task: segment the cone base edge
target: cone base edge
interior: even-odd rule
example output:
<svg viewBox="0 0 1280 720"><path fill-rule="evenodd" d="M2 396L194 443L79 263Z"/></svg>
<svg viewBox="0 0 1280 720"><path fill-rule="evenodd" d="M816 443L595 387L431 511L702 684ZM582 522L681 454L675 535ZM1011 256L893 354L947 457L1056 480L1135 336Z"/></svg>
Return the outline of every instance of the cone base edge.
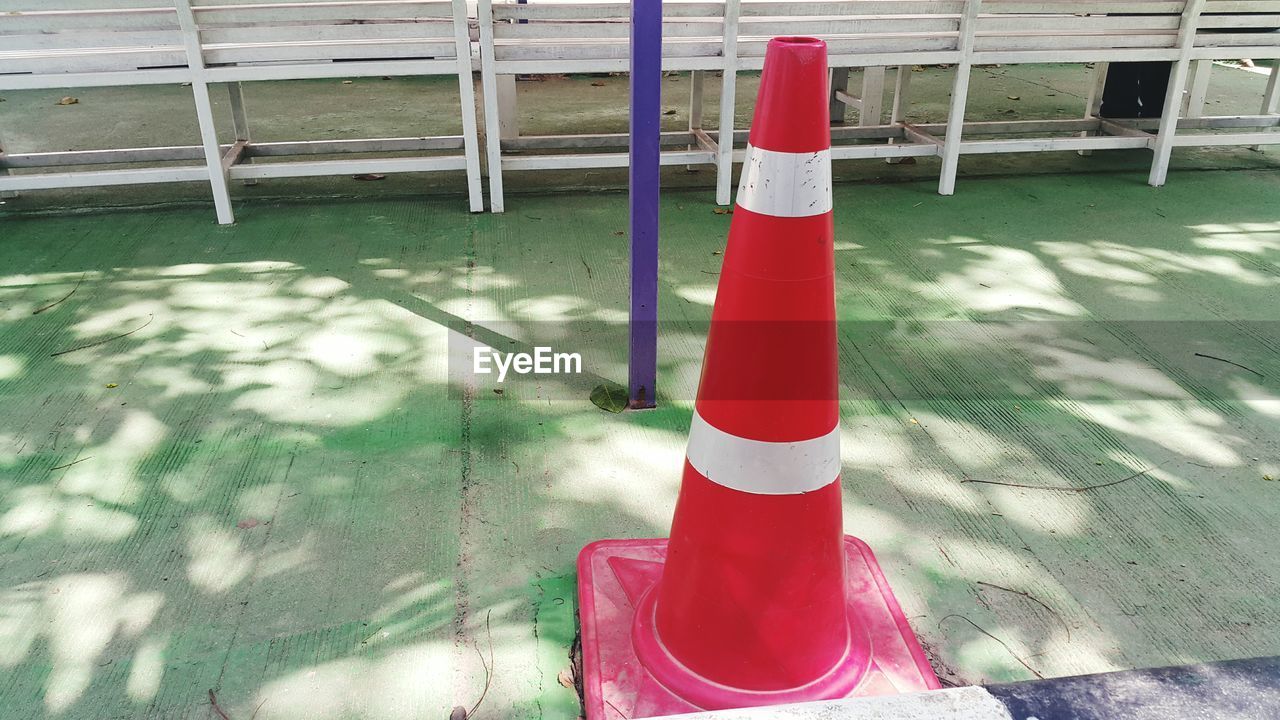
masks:
<svg viewBox="0 0 1280 720"><path fill-rule="evenodd" d="M586 545L578 556L578 608L582 634L584 714L588 720L601 720L622 716L630 718L654 717L712 709L694 704L670 691L641 664L632 637L635 615L649 584L659 578L667 547L667 539L601 540ZM858 538L845 535L847 606L852 621L863 625L872 639L870 666L851 691L833 697L828 693L805 694L806 690L737 694L734 707L905 693L940 688L940 683L869 547ZM758 702L741 700L746 695L753 695Z"/></svg>

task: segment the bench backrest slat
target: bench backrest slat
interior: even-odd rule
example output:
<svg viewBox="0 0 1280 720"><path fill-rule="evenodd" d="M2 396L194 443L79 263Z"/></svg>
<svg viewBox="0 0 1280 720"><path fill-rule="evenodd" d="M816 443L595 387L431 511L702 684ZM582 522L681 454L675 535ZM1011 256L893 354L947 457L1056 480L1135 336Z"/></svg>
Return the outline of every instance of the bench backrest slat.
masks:
<svg viewBox="0 0 1280 720"><path fill-rule="evenodd" d="M552 39L616 39L624 43L629 41L630 23L622 19L593 22L564 21L515 24L504 23L495 26L495 37L502 39L529 40ZM722 20L709 18L704 21L679 21L663 22L663 41L685 37L721 37L723 33Z"/></svg>
<svg viewBox="0 0 1280 720"><path fill-rule="evenodd" d="M740 14L742 18L754 17L827 16L831 17L853 15L865 16L886 15L957 15L962 14L965 4L964 0L831 0L811 2L803 1L783 1L771 0L763 1L747 0L740 3Z"/></svg>
<svg viewBox="0 0 1280 720"><path fill-rule="evenodd" d="M1032 15L979 15L975 31L979 35L1007 34L1012 35L1041 32L1084 33L1120 35L1153 31L1176 34L1180 24L1180 16L1176 14L1129 16L1054 16Z"/></svg>
<svg viewBox="0 0 1280 720"><path fill-rule="evenodd" d="M372 0L260 1L200 0L193 10L200 33L205 60L208 64L283 62L320 62L334 60L389 60L409 58L456 58L451 2L447 0Z"/></svg>
<svg viewBox="0 0 1280 720"><path fill-rule="evenodd" d="M453 3L449 0L193 0L192 10L205 65L260 63L311 63L348 60L457 59L458 48ZM174 0L0 0L0 74L123 72L156 67L188 66L188 55Z"/></svg>
<svg viewBox="0 0 1280 720"><path fill-rule="evenodd" d="M1223 15L1201 15L1197 26L1200 31L1224 29L1273 28L1280 28L1280 2L1273 9L1274 14Z"/></svg>
<svg viewBox="0 0 1280 720"><path fill-rule="evenodd" d="M0 74L45 74L115 72L152 68L186 67L187 62L185 51L180 47L164 47L160 48L119 48L108 51L0 51Z"/></svg>
<svg viewBox="0 0 1280 720"><path fill-rule="evenodd" d="M626 60L629 56L628 44L596 40L582 41L549 40L515 45L496 43L494 56L496 60L513 59L527 61L563 60L569 61L586 60ZM701 57L716 57L722 43L718 40L695 40L663 42L663 59Z"/></svg>
<svg viewBox="0 0 1280 720"><path fill-rule="evenodd" d="M1019 54L1028 62L1052 60L1055 52L1096 51L1098 60L1108 60L1113 52L1138 49L1164 50L1168 60L1176 57L1182 13L1187 3L1162 0L1046 0L1039 2L1020 0L984 0L975 23L973 52L1015 53L1013 57L1001 56L1008 61L1018 61Z"/></svg>
<svg viewBox="0 0 1280 720"><path fill-rule="evenodd" d="M763 55L766 39L781 35L814 35L827 41L832 56L877 53L905 53L903 62L914 62L911 53L921 53L920 61L937 60L936 52L957 50L960 15L965 5L964 0L829 0L789 2L751 0L741 3L737 32L739 57L748 58ZM540 3L499 2L492 5L495 61L508 63L554 60L548 49L563 46L566 59L574 59L576 70L593 60L601 60L600 69L614 69L617 60L628 58L630 2ZM663 46L665 58L705 58L707 68L719 67L722 61L724 2L664 2Z"/></svg>
<svg viewBox="0 0 1280 720"><path fill-rule="evenodd" d="M1202 14L1225 13L1276 13L1277 0L1207 0Z"/></svg>
<svg viewBox="0 0 1280 720"><path fill-rule="evenodd" d="M1186 5L1180 0L1075 0L1071 1L1057 0L1034 1L1022 0L983 0L979 11L984 14L1054 14L1077 15L1133 14L1138 15L1163 14L1180 14Z"/></svg>
<svg viewBox="0 0 1280 720"><path fill-rule="evenodd" d="M1280 33L1272 32L1262 33L1201 33L1197 35L1196 47L1257 47L1280 46Z"/></svg>
<svg viewBox="0 0 1280 720"><path fill-rule="evenodd" d="M869 54L898 53L909 59L916 53L931 53L941 51L955 51L957 43L956 37L928 34L917 36L878 36L874 35L854 36L833 36L825 38L832 65L837 65L840 56L853 56ZM741 57L763 57L769 40L767 36L739 38L738 52Z"/></svg>
<svg viewBox="0 0 1280 720"><path fill-rule="evenodd" d="M1207 0L1198 19L1193 44L1193 55L1199 59L1280 58L1280 6L1280 0Z"/></svg>
<svg viewBox="0 0 1280 720"><path fill-rule="evenodd" d="M405 24L342 24L328 25L230 26L201 28L201 39L205 46L224 44L270 44L304 42L338 43L344 41L383 40L397 42L453 40L453 25L450 21L429 20Z"/></svg>
<svg viewBox="0 0 1280 720"><path fill-rule="evenodd" d="M774 36L778 34L797 35L811 35L826 38L845 35L912 35L917 36L958 32L959 17L945 15L906 16L810 18L801 17L782 18L752 18L742 20L739 24L739 35Z"/></svg>
<svg viewBox="0 0 1280 720"><path fill-rule="evenodd" d="M174 9L173 0L0 0L0 15L15 12L32 12L36 11L51 12L66 12L76 14L104 10L141 9L156 9L161 8L172 11Z"/></svg>
<svg viewBox="0 0 1280 720"><path fill-rule="evenodd" d="M492 7L494 20L499 21L531 20L546 21L580 20L591 21L615 18L628 19L630 15L630 2L599 2L539 3L535 0L528 4L517 4L513 2L495 2ZM724 2L682 2L669 0L663 3L663 13L665 18L692 17L723 17Z"/></svg>
<svg viewBox="0 0 1280 720"><path fill-rule="evenodd" d="M4 0L0 6L0 74L30 73L47 74L128 71L151 67L185 66L187 62L175 10L170 0L34 0Z"/></svg>
<svg viewBox="0 0 1280 720"><path fill-rule="evenodd" d="M614 70L618 61L629 58L630 19L631 7L629 2L540 3L536 1L529 4L502 2L492 4L494 45L493 54L494 61L541 63L562 59L574 63L576 70ZM670 0L663 3L663 59L705 58L709 67L722 51L724 2Z"/></svg>
<svg viewBox="0 0 1280 720"><path fill-rule="evenodd" d="M75 31L99 31L176 30L178 26L175 11L171 8L129 8L121 9L70 13L65 11L28 10L0 12L0 35L64 33Z"/></svg>
<svg viewBox="0 0 1280 720"><path fill-rule="evenodd" d="M333 22L396 20L404 21L428 19L452 19L452 3L445 1L389 1L354 3L346 2L277 2L248 5L222 6L210 4L210 0L202 0L193 10L199 25L277 23L296 22L310 24Z"/></svg>
<svg viewBox="0 0 1280 720"><path fill-rule="evenodd" d="M331 60L385 60L425 58L430 59L447 59L455 57L453 42L394 41L372 40L368 41L311 41L291 43L235 44L216 44L203 46L205 62L210 65L293 62L306 63Z"/></svg>

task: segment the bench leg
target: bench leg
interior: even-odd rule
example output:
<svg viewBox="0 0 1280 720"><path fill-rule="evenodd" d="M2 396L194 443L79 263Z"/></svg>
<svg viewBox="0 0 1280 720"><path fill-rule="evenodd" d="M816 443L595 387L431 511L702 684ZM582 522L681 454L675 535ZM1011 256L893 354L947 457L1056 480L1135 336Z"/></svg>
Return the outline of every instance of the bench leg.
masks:
<svg viewBox="0 0 1280 720"><path fill-rule="evenodd" d="M3 134L0 134L0 177L5 177L10 175L10 171L4 161L6 146L4 139ZM0 199L8 199L17 198L19 195L17 191L0 191Z"/></svg>
<svg viewBox="0 0 1280 720"><path fill-rule="evenodd" d="M896 72L894 94L892 101L890 122L894 124L903 122L906 111L909 106L909 88L912 71L911 66L899 66Z"/></svg>
<svg viewBox="0 0 1280 720"><path fill-rule="evenodd" d="M221 152L218 141L208 86L202 78L197 77L191 84L209 177L218 223L223 225L235 223L229 195L226 170L223 168Z"/></svg>
<svg viewBox="0 0 1280 720"><path fill-rule="evenodd" d="M1105 86L1109 64L1108 62L1097 62L1093 69L1092 79L1084 113L1084 119L1097 119L1102 102L1103 92ZM1088 156L1092 154L1093 150L1083 149L1076 152L1081 156ZM1080 133L1079 137L1089 137L1097 133L1087 130Z"/></svg>
<svg viewBox="0 0 1280 720"><path fill-rule="evenodd" d="M517 103L516 76L512 75L498 75L496 90L497 90L498 114L501 140L514 139L519 138L519 121Z"/></svg>
<svg viewBox="0 0 1280 720"><path fill-rule="evenodd" d="M1210 76L1213 64L1210 60L1197 60L1192 63L1190 89L1185 96L1183 117L1190 118L1202 118L1209 84Z"/></svg>
<svg viewBox="0 0 1280 720"><path fill-rule="evenodd" d="M460 71L458 75L463 129L463 147L466 166L469 211L475 213L483 212L484 206L480 166L480 154L475 92L474 87L474 79L467 59L466 71Z"/></svg>
<svg viewBox="0 0 1280 720"><path fill-rule="evenodd" d="M1149 184L1154 187L1159 187L1165 184L1178 121L1182 95L1188 79L1189 61L1180 60L1174 63L1153 151L1154 155L1152 167L1149 176Z"/></svg>
<svg viewBox="0 0 1280 720"><path fill-rule="evenodd" d="M246 143L246 152L242 155L244 164L252 164L252 157L248 151L248 145L251 141L246 109L244 101L241 82L227 83L230 104L236 141ZM250 178L242 181L243 185L249 186L258 184L256 179Z"/></svg>
<svg viewBox="0 0 1280 720"><path fill-rule="evenodd" d="M911 66L897 66L895 76L895 82L890 114L890 125L897 127L904 121L906 111L909 106L909 88L912 71ZM889 164L897 164L902 162L903 158L890 157L884 160ZM895 144L895 140L891 138L888 144Z"/></svg>
<svg viewBox="0 0 1280 720"><path fill-rule="evenodd" d="M716 204L723 206L731 205L732 200L732 181L736 92L736 72L732 69L726 69L723 74L720 101L720 111L717 141L717 177Z"/></svg>
<svg viewBox="0 0 1280 720"><path fill-rule="evenodd" d="M1261 108L1260 114L1267 115L1280 114L1280 58L1273 61ZM1249 148L1255 151L1261 151L1262 147L1258 145L1254 145Z"/></svg>
<svg viewBox="0 0 1280 720"><path fill-rule="evenodd" d="M703 125L704 87L705 71L692 70L690 76L689 128L691 132L695 130L701 130ZM700 149L695 137L695 142L686 147L691 151ZM687 165L685 170L692 171L697 169L695 165Z"/></svg>
<svg viewBox="0 0 1280 720"><path fill-rule="evenodd" d="M495 213L501 213L505 209L501 160L501 132L500 107L497 95L497 77L491 68L482 73L482 84L483 106L485 121L485 143L490 195L490 210Z"/></svg>
<svg viewBox="0 0 1280 720"><path fill-rule="evenodd" d="M881 66L863 68L861 103L859 111L859 126L877 126L881 124L884 84L886 68Z"/></svg>
<svg viewBox="0 0 1280 720"><path fill-rule="evenodd" d="M1263 103L1261 109L1261 114L1276 114L1280 113L1280 58L1272 61L1273 62L1265 92Z"/></svg>
<svg viewBox="0 0 1280 720"><path fill-rule="evenodd" d="M503 109L499 101L499 83L492 51L494 41L492 3L488 0L479 0L477 8L480 24L481 91L484 120L486 166L489 180L490 200L490 211L496 213L502 213L505 207L503 189L501 154L502 122L501 117ZM514 76L511 81L514 91ZM514 110L514 104L509 109Z"/></svg>
<svg viewBox="0 0 1280 720"><path fill-rule="evenodd" d="M469 210L474 213L484 212L484 205L481 178L477 109L467 6L464 0L452 0L452 9L459 101L462 123L463 147ZM492 40L492 25L487 28L489 41ZM490 114L489 109L494 106L486 104L485 109L486 117Z"/></svg>
<svg viewBox="0 0 1280 720"><path fill-rule="evenodd" d="M938 191L940 195L948 196L954 194L955 185L962 139L963 122L967 101L967 95L971 72L971 65L967 60L957 65L942 152L942 164Z"/></svg>
<svg viewBox="0 0 1280 720"><path fill-rule="evenodd" d="M847 92L849 73L849 67L833 67L830 71L829 94L829 105L830 123L834 125L844 123L847 107L845 103L837 97L837 92Z"/></svg>

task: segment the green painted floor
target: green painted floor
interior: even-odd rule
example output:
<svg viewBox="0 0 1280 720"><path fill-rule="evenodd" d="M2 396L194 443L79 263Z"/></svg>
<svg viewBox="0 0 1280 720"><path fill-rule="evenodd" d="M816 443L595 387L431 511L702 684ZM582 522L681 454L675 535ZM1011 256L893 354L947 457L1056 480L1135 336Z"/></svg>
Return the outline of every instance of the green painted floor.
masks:
<svg viewBox="0 0 1280 720"><path fill-rule="evenodd" d="M595 382L625 378L625 195L518 196L503 216L470 216L455 198L238 204L238 225L217 228L207 207L0 219L0 718L218 718L209 696L232 719L443 718L458 704L488 718L576 718L576 696L558 682L573 635L574 555L590 539L664 535L677 491L684 437L729 216L716 214L709 190L669 191L663 209L661 410L609 415L586 400ZM846 528L871 543L945 683L964 684L1280 653L1280 324L1280 175L1273 171L1186 172L1157 191L1135 173L969 180L953 198L935 196L933 182L836 186ZM588 376L465 380L469 338L523 346L544 341L583 354Z"/></svg>

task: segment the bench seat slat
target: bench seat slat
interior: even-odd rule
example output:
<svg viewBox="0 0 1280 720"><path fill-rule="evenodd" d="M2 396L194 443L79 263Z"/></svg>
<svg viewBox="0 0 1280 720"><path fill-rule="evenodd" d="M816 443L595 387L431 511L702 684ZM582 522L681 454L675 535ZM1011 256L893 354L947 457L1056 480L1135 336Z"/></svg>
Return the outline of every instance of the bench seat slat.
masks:
<svg viewBox="0 0 1280 720"><path fill-rule="evenodd" d="M0 75L21 73L50 74L96 72L120 72L137 70L142 68L186 66L187 62L185 50L179 46L167 47L160 46L144 48L117 48L93 50L63 51L0 51Z"/></svg>
<svg viewBox="0 0 1280 720"><path fill-rule="evenodd" d="M231 8L252 11L268 8L292 8L301 13L309 13L327 8L346 7L356 14L375 11L377 7L392 7L407 8L415 6L441 5L448 6L449 0L190 0L194 11L199 12L207 8Z"/></svg>
<svg viewBox="0 0 1280 720"><path fill-rule="evenodd" d="M975 50L972 60L975 64L1024 63L1084 63L1097 62L1101 56L1110 62L1175 61L1181 54L1177 47L1157 47L1155 48L1115 48L1102 52L1095 48L1074 49L1068 48L1029 50L1025 49L1003 50Z"/></svg>
<svg viewBox="0 0 1280 720"><path fill-rule="evenodd" d="M901 34L897 35L842 35L822 36L827 43L829 56L881 53L902 53L909 56L903 58L903 64L918 64L908 54L953 50L957 48L958 34L947 35L931 34ZM769 36L739 37L739 55L743 57L763 57L769 40Z"/></svg>
<svg viewBox="0 0 1280 720"><path fill-rule="evenodd" d="M140 30L165 29L177 31L178 27L176 13L171 9L132 8L128 9L69 13L61 11L45 12L41 11L0 13L0 34L89 31Z"/></svg>
<svg viewBox="0 0 1280 720"><path fill-rule="evenodd" d="M76 13L106 10L115 10L139 8L162 8L173 9L173 0L0 0L0 14L14 12L41 11L64 11Z"/></svg>
<svg viewBox="0 0 1280 720"><path fill-rule="evenodd" d="M1045 33L1016 36L976 36L974 40L974 50L980 52L1009 50L1048 51L1063 49L1081 50L1093 49L1103 53L1111 49L1136 48L1173 48L1177 42L1177 33L1127 34L1123 35L1103 34L1062 34Z"/></svg>
<svg viewBox="0 0 1280 720"><path fill-rule="evenodd" d="M964 4L961 0L836 0L812 2L743 2L740 6L741 17L785 17L899 15L958 15L963 12Z"/></svg>
<svg viewBox="0 0 1280 720"><path fill-rule="evenodd" d="M31 34L13 34L0 33L0 47L5 52L12 52L34 50L64 50L72 52L87 52L115 48L130 48L164 46L180 46L182 41L178 31L140 31L136 32L78 32Z"/></svg>
<svg viewBox="0 0 1280 720"><path fill-rule="evenodd" d="M1232 15L1228 16L1202 15L1197 24L1198 29L1233 28L1273 28L1280 27L1280 14L1270 14L1266 15L1253 14L1249 15ZM1277 3L1277 12L1280 12L1280 3Z"/></svg>
<svg viewBox="0 0 1280 720"><path fill-rule="evenodd" d="M1277 8L1280 7L1280 1L1276 0L1210 0L1205 6L1203 13L1207 14L1232 12L1239 13L1273 13L1280 12Z"/></svg>
<svg viewBox="0 0 1280 720"><path fill-rule="evenodd" d="M553 60L616 60L629 58L629 43L622 41L594 40L555 40L542 41L521 40L513 44L495 40L494 58L498 61ZM690 57L720 57L720 40L682 40L663 41L663 58Z"/></svg>
<svg viewBox="0 0 1280 720"><path fill-rule="evenodd" d="M362 40L408 41L413 40L428 40L453 41L453 26L451 22L426 21L417 23L390 23L331 25L261 26L212 28L201 31L201 39L206 47L211 45L313 42L333 43Z"/></svg>
<svg viewBox="0 0 1280 720"><path fill-rule="evenodd" d="M555 3L540 3L536 2L529 4L497 3L493 5L494 20L596 20L608 18L628 19L630 15L630 3L620 2L559 4ZM722 2L668 2L663 3L663 17L723 17L724 7Z"/></svg>
<svg viewBox="0 0 1280 720"><path fill-rule="evenodd" d="M1229 47L1252 46L1280 46L1280 32L1256 33L1197 33L1194 42L1194 47Z"/></svg>
<svg viewBox="0 0 1280 720"><path fill-rule="evenodd" d="M755 18L739 22L740 34L755 35L803 34L820 36L854 34L892 34L907 33L918 34L936 32L957 32L959 27L959 17L939 16L909 16L874 18L862 17L838 18L779 18L775 19Z"/></svg>
<svg viewBox="0 0 1280 720"><path fill-rule="evenodd" d="M430 2L381 2L360 4L344 2L302 3L273 3L258 5L217 6L203 5L192 8L200 26L223 23L263 23L286 22L304 20L308 22L354 20L403 19L452 19L452 8L450 2Z"/></svg>
<svg viewBox="0 0 1280 720"><path fill-rule="evenodd" d="M985 14L1090 14L1095 15L1118 14L1180 14L1184 6L1184 2L1144 0L1121 2L1105 0L1044 1L1040 2L1023 0L984 0L981 5L981 12Z"/></svg>
<svg viewBox="0 0 1280 720"><path fill-rule="evenodd" d="M943 18L936 19L911 17L876 19L861 18L845 19L788 19L784 21L754 20L739 22L739 35L785 35L803 34L819 36L847 34L958 32L958 20ZM525 39L532 40L602 38L628 39L630 31L630 23L620 20L609 22L533 22L523 24L500 23L494 26L495 37L502 39ZM694 21L664 23L663 38L688 37L723 37L723 23L718 19Z"/></svg>
<svg viewBox="0 0 1280 720"><path fill-rule="evenodd" d="M204 55L206 62L210 64L222 64L272 62L309 62L333 60L385 60L419 58L430 58L439 59L456 57L454 42L447 42L411 40L369 40L365 41L303 42L281 43L206 45Z"/></svg>
<svg viewBox="0 0 1280 720"><path fill-rule="evenodd" d="M538 40L542 39L629 38L630 23L621 19L612 21L590 22L533 22L522 24L500 23L494 26L494 38ZM663 38L680 37L721 37L723 33L723 22L718 18L703 21L663 23Z"/></svg>
<svg viewBox="0 0 1280 720"><path fill-rule="evenodd" d="M1177 31L1180 25L1180 17L1175 15L1159 15L1131 17L1085 16L979 16L974 29L978 34L991 34L999 32L1017 33L1047 30L1054 32L1112 32L1118 34L1149 31Z"/></svg>
<svg viewBox="0 0 1280 720"><path fill-rule="evenodd" d="M569 60L616 60L629 58L629 44L621 40L614 41L593 39L579 40L548 39L544 40L495 41L494 58L500 62L511 62L560 59ZM898 35L819 35L827 42L829 55L840 55L901 52L905 53L953 50L957 45L957 34L902 34ZM720 57L720 42L716 40L673 40L664 42L664 57L679 58L701 57L716 58ZM770 35L741 36L738 41L739 55L743 57L763 56Z"/></svg>

